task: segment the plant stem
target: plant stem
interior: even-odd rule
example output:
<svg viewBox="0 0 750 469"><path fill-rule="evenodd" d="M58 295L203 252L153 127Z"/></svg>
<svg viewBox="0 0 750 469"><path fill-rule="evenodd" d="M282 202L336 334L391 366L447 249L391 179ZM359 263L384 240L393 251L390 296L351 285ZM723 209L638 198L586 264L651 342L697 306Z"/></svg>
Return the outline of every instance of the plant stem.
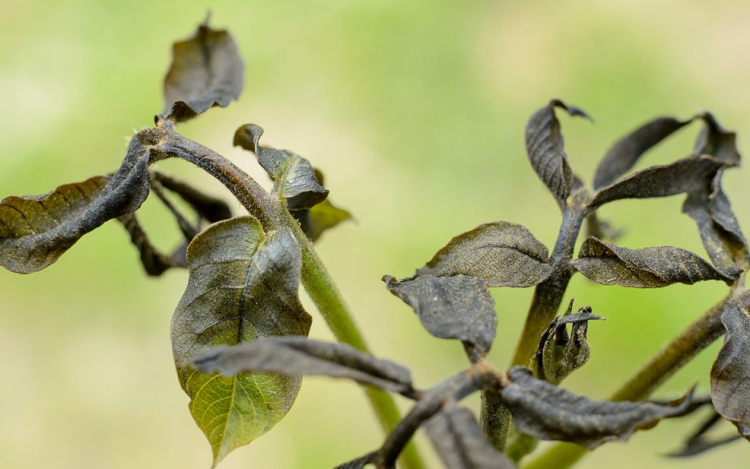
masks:
<svg viewBox="0 0 750 469"><path fill-rule="evenodd" d="M351 312L316 252L296 221L287 210L282 201L269 194L247 174L228 160L212 150L172 131L166 123L164 128L152 129L158 134L163 134L164 139L159 147L167 156L181 158L202 168L225 185L250 214L257 218L266 230L290 228L301 248L303 261L302 282L310 297L337 339L367 353L371 353L361 333L354 322ZM401 418L400 413L392 396L382 390L370 387L365 387L366 394L383 428L388 432L396 426ZM402 455L404 467L408 469L426 469L414 444L409 444Z"/></svg>
<svg viewBox="0 0 750 469"><path fill-rule="evenodd" d="M723 299L689 325L660 350L610 397L610 401L636 401L645 399L670 377L698 354L723 335L725 331L721 321L721 316L727 304L734 301L744 290L738 282ZM528 464L523 469L566 469L571 467L588 452L585 448L571 443L557 443Z"/></svg>
<svg viewBox="0 0 750 469"><path fill-rule="evenodd" d="M507 437L510 426L510 412L497 391L487 389L482 391L481 396L481 408L480 421L484 432L489 442L500 452L504 452Z"/></svg>

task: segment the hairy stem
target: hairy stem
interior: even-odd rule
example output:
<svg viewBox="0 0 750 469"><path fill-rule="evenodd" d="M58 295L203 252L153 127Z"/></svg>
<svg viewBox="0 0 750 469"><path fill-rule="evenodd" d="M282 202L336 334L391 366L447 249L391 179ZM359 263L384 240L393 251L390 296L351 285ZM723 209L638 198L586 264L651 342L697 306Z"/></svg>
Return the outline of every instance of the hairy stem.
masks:
<svg viewBox="0 0 750 469"><path fill-rule="evenodd" d="M722 336L725 330L721 322L721 316L727 304L735 300L744 290L738 283L731 289L729 294L689 325L660 350L629 379L612 394L609 401L636 401L646 399L661 385L698 354ZM557 443L528 464L523 469L563 469L570 468L588 452L583 447L569 443Z"/></svg>
<svg viewBox="0 0 750 469"><path fill-rule="evenodd" d="M152 129L157 133L163 133L165 138L158 147L166 156L183 159L200 167L224 184L249 213L258 219L266 230L290 228L301 248L303 261L302 282L306 290L337 339L369 354L370 352L364 338L354 322L352 314L335 284L298 224L285 208L284 203L268 193L247 174L228 160L212 150L172 131L166 123L163 128ZM393 397L382 390L366 387L365 392L381 424L386 431L392 430L398 423L401 417ZM403 454L403 464L406 469L426 469L414 445L408 445Z"/></svg>
<svg viewBox="0 0 750 469"><path fill-rule="evenodd" d="M510 412L497 391L491 390L484 390L481 394L481 404L480 421L484 432L489 442L500 452L504 452L510 424Z"/></svg>

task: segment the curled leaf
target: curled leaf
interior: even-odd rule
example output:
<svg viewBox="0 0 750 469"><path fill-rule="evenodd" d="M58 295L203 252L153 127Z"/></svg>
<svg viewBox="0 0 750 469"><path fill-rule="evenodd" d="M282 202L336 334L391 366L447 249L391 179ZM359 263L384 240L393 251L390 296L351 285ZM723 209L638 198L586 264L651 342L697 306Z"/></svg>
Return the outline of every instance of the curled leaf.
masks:
<svg viewBox="0 0 750 469"><path fill-rule="evenodd" d="M720 272L700 257L688 251L670 246L651 247L640 249L628 249L590 237L581 246L578 259L573 261L574 267L589 279L601 284L640 288L655 288L667 286L676 283L692 284L699 281L714 280L721 280L729 284L733 283L740 273L735 271L730 274Z"/></svg>
<svg viewBox="0 0 750 469"><path fill-rule="evenodd" d="M722 437L710 437L706 435L716 424L723 421L720 415L714 411L687 440L682 448L667 455L668 457L679 458L695 456L724 445L742 439L742 436L738 434Z"/></svg>
<svg viewBox="0 0 750 469"><path fill-rule="evenodd" d="M549 104L536 112L530 119L526 127L525 137L527 152L532 166L539 177L551 192L560 206L564 207L573 185L573 173L564 150L563 137L560 131L560 124L555 114L555 106L564 109L572 116L580 116L591 119L584 111L573 106L569 106L558 100L551 100Z"/></svg>
<svg viewBox="0 0 750 469"><path fill-rule="evenodd" d="M229 33L224 30L214 30L202 23L198 28L194 36L186 40L176 42L173 46L173 60L164 81L164 96L166 103L164 117L180 122L187 120L206 111L213 106L225 107L238 98L244 85L244 64Z"/></svg>
<svg viewBox="0 0 750 469"><path fill-rule="evenodd" d="M394 295L400 298L412 308L427 331L435 337L460 340L471 345L480 355L488 352L496 335L497 318L494 307L494 300L487 289L483 280L473 277L462 275L446 277L437 277L426 275L412 280L399 281L389 275L383 277L387 289Z"/></svg>
<svg viewBox="0 0 750 469"><path fill-rule="evenodd" d="M202 218L211 223L231 218L232 214L229 205L223 200L212 196L205 193L188 183L161 172L151 171L152 178L164 188L176 194L183 200Z"/></svg>
<svg viewBox="0 0 750 469"><path fill-rule="evenodd" d="M320 342L301 337L273 337L232 347L226 346L213 347L202 352L194 358L193 365L205 373L220 372L226 376L233 376L242 372L269 372L287 375L323 375L338 378L345 378L399 393L409 393L413 392L411 375L408 369L387 360L377 359L346 344Z"/></svg>
<svg viewBox="0 0 750 469"><path fill-rule="evenodd" d="M575 370L583 366L588 360L590 356L590 349L587 340L588 321L605 319L591 313L591 307L587 306L581 307L577 313L572 314L573 299L564 315L554 319L542 335L536 354L532 361L532 369L536 370L536 375L541 379L556 385ZM572 324L570 336L568 333L567 324Z"/></svg>
<svg viewBox="0 0 750 469"><path fill-rule="evenodd" d="M540 242L523 226L506 222L495 222L481 225L470 231L455 237L443 248L423 267L416 271L415 277L426 275L441 277L461 274L482 278L489 287L528 287L536 285L547 279L554 268L549 264L547 248Z"/></svg>
<svg viewBox="0 0 750 469"><path fill-rule="evenodd" d="M741 157L736 145L736 133L725 129L710 112L704 112L695 117L702 119L705 125L699 134L694 147L694 154L708 154L723 162L725 166L735 166L739 165Z"/></svg>
<svg viewBox="0 0 750 469"><path fill-rule="evenodd" d="M148 130L133 137L120 169L110 177L98 176L79 183L64 185L45 195L20 197L12 196L0 201L0 264L9 270L19 273L32 273L44 269L53 263L85 234L97 228L107 221L130 213L138 209L149 193L149 183L148 166L150 155L149 147L152 142Z"/></svg>
<svg viewBox="0 0 750 469"><path fill-rule="evenodd" d="M633 167L643 154L666 138L692 121L692 120L683 121L670 117L660 117L641 126L615 143L609 150L597 168L593 183L594 189L600 189L611 184Z"/></svg>
<svg viewBox="0 0 750 469"><path fill-rule="evenodd" d="M135 245L138 250L140 255L140 259L144 269L149 276L159 276L171 268L178 267L182 268L187 266L184 252L187 248L187 244L181 245L170 257L163 254L151 243L139 222L135 214L131 213L117 218L123 225L131 238L131 242Z"/></svg>
<svg viewBox="0 0 750 469"><path fill-rule="evenodd" d="M171 331L172 347L180 384L191 399L189 407L192 415L209 440L213 450L215 464L235 448L248 443L271 429L289 410L298 392L301 380L297 377L260 373L240 374L230 378L202 373L191 366L192 357L205 347L220 345L236 345L274 336L307 335L311 321L297 297L302 265L300 249L290 231L286 230L264 233L258 221L251 217L240 217L216 223L194 238L188 249L187 258L190 275L186 290L173 316Z"/></svg>
<svg viewBox="0 0 750 469"><path fill-rule="evenodd" d="M485 437L481 428L471 411L463 407L452 405L445 408L429 420L424 427L427 434L446 468L453 469L512 469L516 466L503 454L492 447Z"/></svg>
<svg viewBox="0 0 750 469"><path fill-rule="evenodd" d="M665 405L648 402L622 402L594 401L582 396L577 395L544 381L535 379L526 367L512 367L508 374L511 382L502 389L502 396L508 405L515 423L521 431L544 440L558 440L576 443L590 450L606 442L618 440L625 441L636 431L652 428L662 419L682 416L690 405L692 391L682 398Z"/></svg>
<svg viewBox="0 0 750 469"><path fill-rule="evenodd" d="M335 467L334 469L365 469L368 465L373 463L377 455L377 452L373 452L364 455L353 460L346 462Z"/></svg>
<svg viewBox="0 0 750 469"><path fill-rule="evenodd" d="M324 232L344 222L353 218L350 212L336 206L327 199L309 209L297 210L291 212L294 217L300 224L303 231L310 240L314 242L318 240Z"/></svg>
<svg viewBox="0 0 750 469"><path fill-rule="evenodd" d="M714 406L718 413L735 424L742 435L750 441L750 316L747 309L735 304L726 308L722 314L721 320L726 330L725 340L711 371L711 393Z"/></svg>
<svg viewBox="0 0 750 469"><path fill-rule="evenodd" d="M234 138L234 145L255 153L260 164L274 182L274 192L285 198L290 210L309 209L327 198L328 191L319 184L314 169L308 160L290 151L261 146L258 142L264 131L261 127L254 124L246 124L237 129Z"/></svg>

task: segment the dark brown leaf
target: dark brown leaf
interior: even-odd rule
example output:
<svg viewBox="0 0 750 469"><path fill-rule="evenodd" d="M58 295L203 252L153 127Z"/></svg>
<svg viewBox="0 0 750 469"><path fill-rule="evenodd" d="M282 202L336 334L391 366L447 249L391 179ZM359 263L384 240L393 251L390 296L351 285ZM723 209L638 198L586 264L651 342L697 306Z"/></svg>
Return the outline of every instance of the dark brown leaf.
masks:
<svg viewBox="0 0 750 469"><path fill-rule="evenodd" d="M688 251L670 246L651 247L640 249L628 249L590 237L581 246L578 259L573 261L574 267L589 279L601 284L640 288L654 288L667 286L676 283L692 284L699 281L720 280L732 285L737 276L720 272L700 257Z"/></svg>
<svg viewBox="0 0 750 469"><path fill-rule="evenodd" d="M213 30L206 24L201 24L194 36L186 40L177 42L173 46L173 60L164 81L165 117L179 122L187 120L206 111L213 106L225 107L238 98L244 85L244 64L238 53L235 43L229 33L224 30Z"/></svg>
<svg viewBox="0 0 750 469"><path fill-rule="evenodd" d="M695 143L694 154L708 154L721 161L727 166L735 166L739 165L741 157L736 146L736 136L735 132L726 130L722 127L711 113L705 112L698 115L697 117L703 120L705 124Z"/></svg>
<svg viewBox="0 0 750 469"><path fill-rule="evenodd" d="M633 167L643 154L676 131L688 124L693 120L681 121L671 117L660 117L643 125L621 139L611 147L597 168L593 183L594 189L600 189L611 184Z"/></svg>
<svg viewBox="0 0 750 469"><path fill-rule="evenodd" d="M722 314L721 320L726 330L725 340L711 371L711 391L713 403L717 412L725 418L735 423L742 435L750 441L750 315L745 307L735 304L726 308Z"/></svg>
<svg viewBox="0 0 750 469"><path fill-rule="evenodd" d="M326 199L328 191L319 184L314 169L308 160L290 151L261 146L258 142L264 131L261 127L254 124L247 124L240 127L236 132L234 138L234 145L239 146L256 154L258 161L274 182L274 192L285 198L289 209L294 210L307 209L312 207Z"/></svg>
<svg viewBox="0 0 750 469"><path fill-rule="evenodd" d="M215 464L235 448L248 443L268 431L287 413L294 401L300 386L301 378L272 374L241 374L231 378L204 374L191 366L192 357L206 346L247 344L266 337L307 335L311 320L297 297L302 264L300 249L289 229L264 233L259 222L253 217L239 217L214 224L193 239L189 247L187 257L190 275L186 290L173 316L171 334L174 358L181 386L191 398L190 409L192 415L211 443Z"/></svg>
<svg viewBox="0 0 750 469"><path fill-rule="evenodd" d="M472 345L481 355L489 351L496 333L497 319L494 307L495 303L482 279L461 275L446 277L436 277L427 274L412 280L399 281L390 276L383 276L386 287L391 293L400 298L413 309L428 332L436 337L448 339L457 339Z"/></svg>
<svg viewBox="0 0 750 469"><path fill-rule="evenodd" d="M527 152L532 166L542 181L546 185L561 207L564 207L573 185L573 173L570 167L564 150L563 137L560 130L560 124L555 114L555 106L564 109L572 116L580 116L591 119L583 110L569 106L558 100L551 100L549 104L536 112L530 119L526 127L525 137Z"/></svg>
<svg viewBox="0 0 750 469"><path fill-rule="evenodd" d="M578 313L572 314L573 299L569 305L564 315L554 319L542 335L536 354L532 362L532 367L539 378L556 385L575 370L583 366L588 360L590 356L590 348L587 341L587 335L588 321L595 320L604 320L604 318L592 314L589 306L580 307ZM570 336L568 333L567 324L572 324Z"/></svg>
<svg viewBox="0 0 750 469"><path fill-rule="evenodd" d="M505 455L499 452L487 441L479 424L471 411L463 407L452 405L445 408L429 420L424 428L436 451L447 468L452 469L512 469L516 467Z"/></svg>
<svg viewBox="0 0 750 469"><path fill-rule="evenodd" d="M171 268L177 267L182 268L187 267L184 251L187 249L187 244L180 245L171 257L163 254L151 243L139 222L135 214L131 213L117 218L123 225L131 238L131 242L135 245L139 252L141 262L146 272L149 276L159 276Z"/></svg>
<svg viewBox="0 0 750 469"><path fill-rule="evenodd" d="M495 222L481 225L454 238L443 248L423 267L416 271L415 277L426 275L441 277L461 274L482 278L489 287L528 287L536 285L547 279L553 270L548 260L548 249L540 242L523 226L506 222Z"/></svg>
<svg viewBox="0 0 750 469"><path fill-rule="evenodd" d="M186 182L178 180L171 176L160 172L152 171L151 174L153 179L166 189L176 194L189 205L202 218L211 223L231 218L232 214L229 205L223 200L204 193L198 189Z"/></svg>
<svg viewBox="0 0 750 469"><path fill-rule="evenodd" d="M392 392L411 394L413 392L411 375L408 369L389 361L377 359L346 344L321 342L309 340L305 337L274 337L232 347L225 346L213 347L202 352L194 358L193 363L196 367L206 373L219 372L226 376L233 376L242 372L269 372L287 375L320 375L354 380L360 383L379 387Z"/></svg>
<svg viewBox="0 0 750 469"><path fill-rule="evenodd" d="M696 155L681 159L670 164L654 166L632 174L605 187L598 191L589 205L593 208L619 199L664 197L698 190L715 175L717 171L725 165L723 161L712 156L706 155Z"/></svg>
<svg viewBox="0 0 750 469"><path fill-rule="evenodd" d="M626 441L634 431L652 428L662 419L681 416L690 405L692 391L682 398L667 405L661 405L648 402L618 402L596 401L580 396L541 380L535 379L526 367L513 367L509 372L510 383L502 389L502 396L510 408L514 421L520 430L543 440L557 440L574 442L590 450L606 442L618 440Z"/></svg>
<svg viewBox="0 0 750 469"><path fill-rule="evenodd" d="M372 463L376 456L376 452L372 452L360 457L337 466L333 469L364 469L367 465Z"/></svg>
<svg viewBox="0 0 750 469"><path fill-rule="evenodd" d="M738 440L742 439L742 435L736 434L725 437L711 437L706 434L715 427L717 423L724 422L720 415L713 411L707 420L704 421L700 426L687 440L681 449L666 455L669 457L678 458L694 456Z"/></svg>
<svg viewBox="0 0 750 469"><path fill-rule="evenodd" d="M48 267L85 234L97 228L107 221L133 212L138 209L149 193L149 177L148 173L150 134L146 131L138 134L132 138L125 158L119 170L110 177L100 176L91 178L83 182L60 186L55 191L40 196L8 197L0 201L0 263L9 270L19 273L33 273Z"/></svg>

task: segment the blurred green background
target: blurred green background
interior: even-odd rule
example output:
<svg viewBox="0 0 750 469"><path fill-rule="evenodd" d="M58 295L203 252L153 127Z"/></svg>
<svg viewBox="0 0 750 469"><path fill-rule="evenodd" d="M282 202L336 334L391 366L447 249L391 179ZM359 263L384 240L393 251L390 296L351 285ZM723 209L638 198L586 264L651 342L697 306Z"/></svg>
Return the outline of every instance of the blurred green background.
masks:
<svg viewBox="0 0 750 469"><path fill-rule="evenodd" d="M531 170L524 151L523 132L527 117L554 96L591 112L597 124L561 117L568 153L575 171L589 181L598 160L616 138L648 119L663 114L685 117L710 108L728 128L750 133L750 3L738 1L405 1L383 0L297 2L244 0L212 2L213 26L230 28L247 62L245 90L240 101L225 109L216 109L180 128L185 134L221 152L267 184L252 155L230 146L235 127L252 121L266 127L265 143L296 150L325 171L333 202L352 210L358 220L324 235L318 250L342 289L376 353L412 367L418 384L427 387L466 365L459 344L428 337L406 306L384 290L381 275L407 276L453 236L486 221L505 220L523 224L550 247L554 242L560 217L554 201ZM112 222L81 240L55 266L29 277L0 271L0 468L208 468L210 448L191 418L173 367L169 337L170 316L186 284L186 272L169 272L163 279L147 279L123 229ZM205 15L207 4L193 1L129 2L4 0L0 17L0 196L44 193L57 186L118 168L128 136L150 124L162 107L161 81L170 60L170 42L188 36ZM565 383L567 388L602 399L681 328L719 299L727 288L718 282L645 291L593 285L578 275L567 293L609 319L590 326L591 363ZM326 468L378 447L382 437L361 391L354 384L307 378L294 409L272 432L226 458L222 468ZM692 427L685 421L668 421L651 431L636 434L629 444L608 444L583 461L580 468L746 468L748 446L740 442L691 460L667 460L661 455L678 447ZM653 201L626 201L604 208L601 215L626 232L618 243L630 247L671 244L705 255L692 221L680 213L681 196ZM500 322L491 358L501 365L508 363L533 290L499 289L494 291ZM695 382L706 392L708 372L719 346L715 344L657 393L672 398ZM725 186L743 226L750 227L748 172L743 169L727 173ZM178 241L176 227L164 221L164 211L150 199L141 212L148 230L165 250ZM647 157L641 167L686 156L699 126L694 124ZM188 165L170 161L160 167L195 181L218 195L224 189ZM313 307L313 337L331 338ZM423 452L436 464L426 441L419 439Z"/></svg>

